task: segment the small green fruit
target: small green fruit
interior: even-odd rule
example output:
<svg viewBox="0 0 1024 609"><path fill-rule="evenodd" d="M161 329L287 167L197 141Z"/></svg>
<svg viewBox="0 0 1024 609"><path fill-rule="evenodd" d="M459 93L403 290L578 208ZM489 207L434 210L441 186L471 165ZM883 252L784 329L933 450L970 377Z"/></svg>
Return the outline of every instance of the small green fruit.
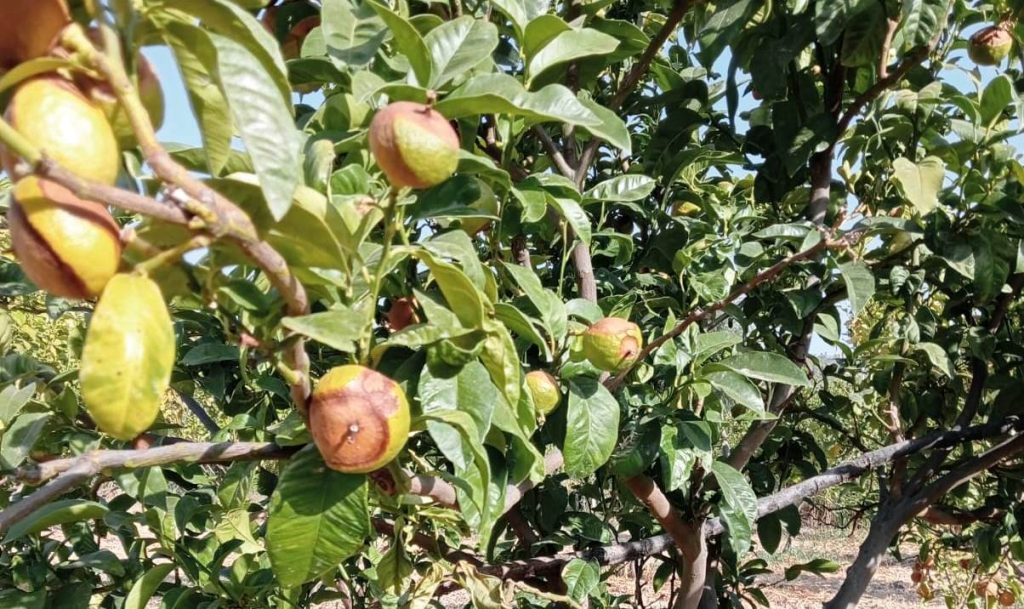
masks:
<svg viewBox="0 0 1024 609"><path fill-rule="evenodd" d="M636 324L620 318L610 317L601 320L590 326L583 335L582 350L588 361L598 369L610 372L619 372L628 368L635 362L642 348L643 338L640 329Z"/></svg>
<svg viewBox="0 0 1024 609"><path fill-rule="evenodd" d="M313 393L309 411L309 430L328 467L346 473L368 473L381 468L394 459L406 444L410 428L410 409L405 395L398 383L371 369L356 365L346 365L333 368L320 379Z"/></svg>
<svg viewBox="0 0 1024 609"><path fill-rule="evenodd" d="M526 378L527 385L531 394L537 412L544 415L548 415L558 407L562 398L561 392L556 379L549 373L545 371L536 370L527 373Z"/></svg>
<svg viewBox="0 0 1024 609"><path fill-rule="evenodd" d="M678 217L691 217L700 212L702 208L698 205L688 201L677 201L673 206L672 211L672 215Z"/></svg>
<svg viewBox="0 0 1024 609"><path fill-rule="evenodd" d="M480 196L469 206L484 214L491 216L498 216L499 210L498 201L492 189L486 184L479 180L475 180L480 188ZM465 217L460 220L459 228L471 236L474 236L490 227L492 220L489 218Z"/></svg>
<svg viewBox="0 0 1024 609"><path fill-rule="evenodd" d="M395 102L382 109L374 116L369 129L369 141L370 149L376 161L394 187L428 188L438 184L449 178L457 169L459 153L459 137L445 117L427 105L410 102Z"/></svg>
<svg viewBox="0 0 1024 609"><path fill-rule="evenodd" d="M980 30L972 36L969 43L968 54L971 60L978 65L993 66L1000 64L1010 53L1013 45L1012 34L1001 26L993 25Z"/></svg>
<svg viewBox="0 0 1024 609"><path fill-rule="evenodd" d="M80 374L83 401L90 415L100 430L118 439L130 440L147 430L156 419L169 383L175 356L175 336L172 322L159 287L150 278L133 274L118 274L108 282L90 320L82 355Z"/></svg>

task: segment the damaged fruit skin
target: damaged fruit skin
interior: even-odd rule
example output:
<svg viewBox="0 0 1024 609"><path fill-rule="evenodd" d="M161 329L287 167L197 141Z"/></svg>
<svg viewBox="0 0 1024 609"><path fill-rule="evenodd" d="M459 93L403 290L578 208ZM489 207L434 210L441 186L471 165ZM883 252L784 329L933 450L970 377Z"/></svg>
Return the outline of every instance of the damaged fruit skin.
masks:
<svg viewBox="0 0 1024 609"><path fill-rule="evenodd" d="M0 69L10 69L22 62L46 55L56 44L62 29L72 21L65 0L1 0L0 5Z"/></svg>
<svg viewBox="0 0 1024 609"><path fill-rule="evenodd" d="M978 65L993 66L1000 64L1011 52L1013 41L1012 34L1000 25L994 25L982 29L973 35L969 41L968 54L971 60Z"/></svg>
<svg viewBox="0 0 1024 609"><path fill-rule="evenodd" d="M60 166L83 178L110 185L116 182L120 164L120 154L114 133L103 110L85 97L71 82L55 76L46 76L30 80L19 86L8 104L5 118L18 132ZM17 159L9 150L3 149L2 156L4 168L12 178L22 177L17 168Z"/></svg>
<svg viewBox="0 0 1024 609"><path fill-rule="evenodd" d="M403 297L394 300L386 315L387 322L389 329L393 332L397 332L411 325L420 323L419 317L416 311L414 298L409 297Z"/></svg>
<svg viewBox="0 0 1024 609"><path fill-rule="evenodd" d="M406 443L410 428L410 409L405 394L395 381L371 369L356 365L346 365L333 368L320 379L312 395L309 410L309 428L314 441L329 468L345 473L369 473L386 465L396 457Z"/></svg>
<svg viewBox="0 0 1024 609"><path fill-rule="evenodd" d="M369 130L370 151L394 188L407 187L421 189L437 185L450 177L457 169L459 153L459 139L455 131L442 115L428 106L411 102L394 102L376 113L372 121Z"/></svg>
<svg viewBox="0 0 1024 609"><path fill-rule="evenodd" d="M643 346L642 332L636 324L620 318L609 317L596 322L587 329L582 338L582 351L588 361L598 369L610 372L619 372L628 368L635 362Z"/></svg>
<svg viewBox="0 0 1024 609"><path fill-rule="evenodd" d="M548 415L558 407L562 398L561 392L554 376L545 371L535 370L526 374L526 381L537 412L544 415Z"/></svg>
<svg viewBox="0 0 1024 609"><path fill-rule="evenodd" d="M98 296L117 271L120 263L121 249L118 226L105 207L97 203L80 199L65 187L53 182L30 176L18 181L13 189L8 215L13 248L21 267L32 282L52 295L68 298L84 299Z"/></svg>

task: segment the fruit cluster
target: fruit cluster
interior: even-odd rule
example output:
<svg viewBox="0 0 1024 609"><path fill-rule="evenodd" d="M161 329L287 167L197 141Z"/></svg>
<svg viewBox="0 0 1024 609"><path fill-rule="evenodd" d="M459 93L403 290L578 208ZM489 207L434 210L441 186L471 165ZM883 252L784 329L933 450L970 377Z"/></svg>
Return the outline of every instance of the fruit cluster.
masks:
<svg viewBox="0 0 1024 609"><path fill-rule="evenodd" d="M10 149L0 150L3 168L15 182L7 215L14 253L29 280L54 296L76 299L99 298L88 329L80 371L83 399L97 428L119 439L131 439L146 430L156 418L169 380L174 357L174 331L159 288L147 277L119 273L122 251L118 225L102 202L84 200L61 184L38 176ZM25 140L43 153L44 157L81 178L108 186L114 184L120 171L120 146L134 145L132 129L109 84L79 75L54 72L38 75L19 84L9 101L3 117ZM64 0L9 0L0 5L0 21L8 23L32 23L0 41L0 66L8 68L45 55L69 55L59 47L62 31L72 23ZM162 122L163 95L152 67L141 56L137 59L139 92L154 124Z"/></svg>

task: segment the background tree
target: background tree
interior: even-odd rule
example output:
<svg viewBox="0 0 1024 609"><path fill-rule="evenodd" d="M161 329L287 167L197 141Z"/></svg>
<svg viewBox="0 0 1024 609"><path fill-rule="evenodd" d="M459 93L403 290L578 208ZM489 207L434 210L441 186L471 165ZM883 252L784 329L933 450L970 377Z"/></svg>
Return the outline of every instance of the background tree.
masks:
<svg viewBox="0 0 1024 609"><path fill-rule="evenodd" d="M1017 3L941 0L574 2L507 0L388 4L378 0L264 3L260 0L10 1L0 6L4 164L10 178L5 238L19 258L3 260L0 380L3 600L31 607L142 607L156 595L164 607L304 607L335 598L348 606L436 606L438 596L461 586L476 607L613 604L605 567L654 556L661 560L654 585L670 580L674 607L764 604L752 543L772 552L799 530L802 500L851 481L871 527L830 608L856 606L883 556L902 534L923 542L915 577L922 597L945 593L953 604L1013 601L1021 586L1005 579L1024 559L1021 503L1024 217L1016 139L1020 111ZM172 50L203 138L198 149L160 142L161 85L138 49L154 44ZM976 554L965 587L939 590L932 575L967 546ZM831 568L815 560L785 574Z"/></svg>

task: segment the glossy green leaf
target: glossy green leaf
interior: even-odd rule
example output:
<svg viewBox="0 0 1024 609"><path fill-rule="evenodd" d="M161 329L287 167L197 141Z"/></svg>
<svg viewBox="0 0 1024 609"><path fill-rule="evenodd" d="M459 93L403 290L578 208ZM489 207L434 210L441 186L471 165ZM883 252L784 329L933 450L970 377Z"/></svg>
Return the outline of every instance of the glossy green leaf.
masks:
<svg viewBox="0 0 1024 609"><path fill-rule="evenodd" d="M609 459L618 439L620 411L617 401L600 382L592 378L578 377L569 381L569 391L568 408L566 416L566 434L563 452L565 459L565 470L571 477L582 478L593 473Z"/></svg>
<svg viewBox="0 0 1024 609"><path fill-rule="evenodd" d="M109 510L106 506L95 502L78 499L69 499L52 502L32 513L26 518L14 524L8 531L4 539L5 543L11 542L27 535L33 535L50 527L85 520L95 520L103 517Z"/></svg>
<svg viewBox="0 0 1024 609"><path fill-rule="evenodd" d="M350 0L324 0L322 12L322 29L328 55L339 69L366 66L374 59L388 32L381 19L368 4L357 4Z"/></svg>
<svg viewBox="0 0 1024 609"><path fill-rule="evenodd" d="M741 472L721 461L715 461L712 465L712 471L722 493L722 503L718 506L721 517L729 535L729 542L737 555L742 555L750 548L754 525L757 518L757 498L749 483Z"/></svg>
<svg viewBox="0 0 1024 609"><path fill-rule="evenodd" d="M576 601L581 602L589 596L591 592L595 590L600 582L601 571L599 565L593 561L586 561L574 558L563 567L561 575L566 588L566 595Z"/></svg>
<svg viewBox="0 0 1024 609"><path fill-rule="evenodd" d="M838 38L852 17L872 4L872 0L832 0L828 2L815 2L815 25L818 36L824 44L830 44Z"/></svg>
<svg viewBox="0 0 1024 609"><path fill-rule="evenodd" d="M566 310L564 304L553 291L545 289L537 276L532 269L506 263L504 267L540 314L541 318L548 333L555 341L561 341L565 336L568 330Z"/></svg>
<svg viewBox="0 0 1024 609"><path fill-rule="evenodd" d="M615 38L594 29L585 28L577 30L567 30L558 34L544 45L537 53L531 56L527 68L527 74L530 79L538 77L546 70L585 57L610 54L618 47L619 43Z"/></svg>
<svg viewBox="0 0 1024 609"><path fill-rule="evenodd" d="M917 212L923 215L930 213L938 204L938 194L942 187L945 169L945 163L937 157L927 157L916 164L905 157L900 157L893 162L894 175L905 197L914 207Z"/></svg>
<svg viewBox="0 0 1024 609"><path fill-rule="evenodd" d="M773 383L782 383L802 387L811 386L805 372L788 358L780 354L768 352L743 352L722 360L719 364L728 368L748 378L766 381Z"/></svg>
<svg viewBox="0 0 1024 609"><path fill-rule="evenodd" d="M1006 109L1015 101L1016 97L1013 81L1007 75L999 75L986 85L982 93L980 105L980 112L981 126L988 128L992 127L998 120Z"/></svg>
<svg viewBox="0 0 1024 609"><path fill-rule="evenodd" d="M292 457L284 468L270 502L266 539L267 549L275 576L282 586L293 587L319 577L362 549L371 532L369 519L368 488L365 476L344 474L328 469L315 446L311 444Z"/></svg>
<svg viewBox="0 0 1024 609"><path fill-rule="evenodd" d="M155 566L146 571L132 586L123 604L124 609L146 609L148 602L162 582L175 568L175 563L163 563Z"/></svg>
<svg viewBox="0 0 1024 609"><path fill-rule="evenodd" d="M424 39L429 55L432 67L429 88L439 89L458 79L477 65L490 59L491 54L498 43L498 29L490 22L476 19L467 15L445 23L429 32ZM442 114L449 115L442 110Z"/></svg>
<svg viewBox="0 0 1024 609"><path fill-rule="evenodd" d="M365 318L356 311L346 308L337 308L332 310L299 317L287 317L282 320L282 325L292 331L344 352L353 352L365 329Z"/></svg>
<svg viewBox="0 0 1024 609"><path fill-rule="evenodd" d="M656 186L656 181L651 177L640 174L625 174L606 180L596 185L584 193L584 203L605 202L625 202L642 200L651 194Z"/></svg>
<svg viewBox="0 0 1024 609"><path fill-rule="evenodd" d="M905 51L930 44L946 25L949 12L952 5L952 0L902 0L902 20L901 31L904 42L903 47Z"/></svg>
<svg viewBox="0 0 1024 609"><path fill-rule="evenodd" d="M36 389L35 383L30 383L21 387L14 384L9 385L0 390L0 423L5 428L9 425L11 421L21 410L24 405L27 404L34 394Z"/></svg>
<svg viewBox="0 0 1024 609"><path fill-rule="evenodd" d="M437 110L450 119L492 113L520 116L536 122L561 121L584 128L600 126L602 121L577 99L568 88L556 84L548 85L535 92L529 92L513 77L503 74L484 74L472 77L436 105Z"/></svg>
<svg viewBox="0 0 1024 609"><path fill-rule="evenodd" d="M852 262L840 265L839 269L847 289L847 297L850 302L854 315L859 314L871 299L875 292L875 277L868 266L859 262Z"/></svg>
<svg viewBox="0 0 1024 609"><path fill-rule="evenodd" d="M756 386L739 373L728 370L721 370L701 375L714 387L738 404L756 412L764 412L764 404L760 392Z"/></svg>
<svg viewBox="0 0 1024 609"><path fill-rule="evenodd" d="M391 32L392 42L398 52L402 53L407 58L419 84L425 86L430 82L431 74L431 66L430 53L422 37L412 24L402 16L392 10L387 6L375 0L364 0L378 15Z"/></svg>

